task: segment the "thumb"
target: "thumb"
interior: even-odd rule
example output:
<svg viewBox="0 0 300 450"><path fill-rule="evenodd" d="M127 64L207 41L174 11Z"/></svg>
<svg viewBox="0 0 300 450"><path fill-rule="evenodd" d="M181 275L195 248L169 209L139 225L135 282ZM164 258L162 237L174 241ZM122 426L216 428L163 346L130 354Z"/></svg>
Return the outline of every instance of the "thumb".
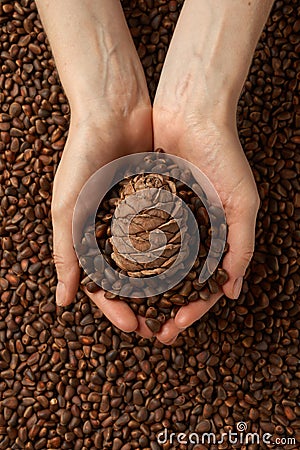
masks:
<svg viewBox="0 0 300 450"><path fill-rule="evenodd" d="M60 215L56 212L52 212L53 222L53 234L54 260L57 272L58 282L56 292L56 302L58 306L68 306L74 299L77 292L79 281L80 272L77 257L73 247L72 230L72 217L65 213Z"/></svg>
<svg viewBox="0 0 300 450"><path fill-rule="evenodd" d="M229 279L222 287L226 296L233 299L237 299L239 296L241 291L243 280L246 270L253 255L255 239L255 231L256 213L255 209L249 208L249 212L239 216L238 221L230 224L228 224L228 234L227 241L229 245L229 252L225 255L222 267L229 273Z"/></svg>

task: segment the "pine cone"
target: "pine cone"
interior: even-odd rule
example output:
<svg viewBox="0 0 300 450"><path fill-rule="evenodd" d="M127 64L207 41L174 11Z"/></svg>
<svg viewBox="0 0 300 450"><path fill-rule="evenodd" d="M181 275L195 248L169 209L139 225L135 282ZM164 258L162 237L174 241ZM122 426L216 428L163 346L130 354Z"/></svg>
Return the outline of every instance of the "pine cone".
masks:
<svg viewBox="0 0 300 450"><path fill-rule="evenodd" d="M212 251L211 259L220 257L220 242L226 238L226 224L217 221L219 210L214 206L210 206L210 212L215 218L214 231L216 235L211 243L212 229L208 212L201 199L194 193L200 190L197 182L192 179L189 171L181 171L175 163L165 168L166 176L154 173L133 176L130 166L125 174L125 179L117 184L102 203L97 214L96 227L96 235L105 260L110 264L114 261L117 266L117 276L113 275L114 270L103 269L102 258L86 255L86 260L93 259L93 278L103 282L102 286L108 299L120 299L127 302L135 313L145 318L145 323L153 333L157 333L163 323L170 318L174 318L180 307L196 300L208 300L211 294L215 294L228 279L228 273L222 268L222 257L218 267L207 265L212 276L204 282L198 281L208 255ZM136 280L123 286L121 281L124 275L142 278L161 274L169 268L177 273L186 266L186 255L192 255L195 248L198 253L189 273L183 276L181 281L161 294L153 295L149 289L150 280ZM145 159L149 171L166 166L165 156L152 160L150 153ZM89 292L96 292L101 286L87 276L82 282ZM87 230L82 241L83 246L89 244L91 230ZM193 213L197 223L192 225L188 221L189 211ZM200 248L194 239L198 224L200 239ZM160 279L169 279L170 272L166 272ZM134 287L139 285L139 281L144 283L140 291ZM177 180L179 176L190 183ZM114 293L108 288L113 284ZM224 255L228 249L228 245L225 245ZM143 296L147 289L147 297ZM188 205L189 210L183 206Z"/></svg>
<svg viewBox="0 0 300 450"><path fill-rule="evenodd" d="M119 268L126 272L129 277L141 277L157 275L162 273L173 264L176 259L181 246L181 234L187 230L185 211L180 208L180 204L176 203L172 194L176 195L176 184L167 177L157 174L140 174L131 179L123 180L119 194L121 208L115 212L116 221L112 229L113 236L110 240L113 250L111 256Z"/></svg>

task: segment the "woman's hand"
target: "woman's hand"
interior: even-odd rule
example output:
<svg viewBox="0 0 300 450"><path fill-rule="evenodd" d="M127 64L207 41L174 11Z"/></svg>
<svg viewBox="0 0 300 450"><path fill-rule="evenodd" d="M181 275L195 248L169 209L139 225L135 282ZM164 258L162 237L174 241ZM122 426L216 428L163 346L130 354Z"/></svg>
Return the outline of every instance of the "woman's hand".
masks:
<svg viewBox="0 0 300 450"><path fill-rule="evenodd" d="M242 285L242 280L254 250L255 226L256 216L259 204L258 194L251 170L242 149L234 125L231 129L226 126L213 123L208 119L202 122L189 121L189 117L179 116L171 121L167 114L163 113L166 119L154 117L155 145L164 148L168 152L184 158L198 167L208 177L218 193L224 208L228 227L228 238L229 250L223 261L223 268L229 273L229 279L223 287L223 292L214 295L207 301L199 300L181 308L174 320L168 322L157 335L158 339L166 343L172 342L177 334L205 314L224 292L229 297L233 299L238 298Z"/></svg>
<svg viewBox="0 0 300 450"><path fill-rule="evenodd" d="M37 0L40 15L48 36L62 83L71 107L71 122L68 138L54 182L52 206L52 214L54 234L54 256L58 278L56 297L57 304L63 306L70 304L74 299L78 288L80 272L77 257L73 248L72 229L73 212L78 195L86 181L101 167L112 160L128 154L152 149L152 127L151 106L143 70L128 29L120 3L109 0L98 2L91 0ZM125 332L139 329L138 319L126 303L119 301L106 300L102 291L95 294L88 294L110 320Z"/></svg>
<svg viewBox="0 0 300 450"><path fill-rule="evenodd" d="M149 109L145 108L132 112L129 117L116 117L110 124L98 114L97 124L90 125L90 120L88 126L83 122L72 119L68 138L58 170L55 176L52 205L52 213L54 237L54 256L58 277L58 282L56 294L57 305L66 306L74 300L78 287L80 274L77 257L73 247L72 224L73 214L78 195L86 181L100 168L114 159L139 150L147 133L151 143L151 133L149 136L149 121L151 117ZM134 331L138 325L137 319L130 308L125 302L108 300L104 296L103 290L95 294L86 293L112 322L124 331ZM134 136L128 131L134 128L136 130Z"/></svg>
<svg viewBox="0 0 300 450"><path fill-rule="evenodd" d="M256 44L273 2L272 0L244 2L225 1L186 0L179 18L164 65L155 99L153 112L154 146L161 147L168 153L172 153L193 163L208 177L219 195L225 211L228 228L228 237L229 251L224 258L223 265L229 275L228 281L223 287L224 294L233 299L239 296L245 271L253 254L256 216L259 204L259 198L251 170L241 147L236 127L236 109L238 100L252 57ZM201 317L220 298L222 292L213 296L207 301L200 300L181 308L174 319L168 321L157 335L158 339L165 343L172 343L179 332Z"/></svg>
<svg viewBox="0 0 300 450"><path fill-rule="evenodd" d="M237 3L232 0L221 3L215 0L208 3L204 0L186 0L166 60L155 101L153 118L155 146L182 157L197 165L212 181L223 203L229 227L228 241L231 249L224 259L224 266L230 277L223 290L229 297L236 298L241 288L243 276L253 251L255 217L258 206L258 196L251 172L238 140L235 123L236 103L250 63L255 45L272 4L272 0ZM78 194L89 177L104 164L124 154L152 150L151 107L143 71L127 27L120 3L103 0L99 3L92 0L37 0L39 11L48 35L62 82L70 103L72 116L68 141L55 179L52 205L55 259L59 280L56 296L58 305L68 305L75 296L79 280L79 268L72 241L72 215ZM151 336L142 318L135 316L126 304L105 299L103 293L90 295L114 324L127 331L135 330L146 337ZM174 319L170 320L156 336L162 341L170 343L179 332L207 311L221 294L216 294L207 302L200 301L183 307Z"/></svg>

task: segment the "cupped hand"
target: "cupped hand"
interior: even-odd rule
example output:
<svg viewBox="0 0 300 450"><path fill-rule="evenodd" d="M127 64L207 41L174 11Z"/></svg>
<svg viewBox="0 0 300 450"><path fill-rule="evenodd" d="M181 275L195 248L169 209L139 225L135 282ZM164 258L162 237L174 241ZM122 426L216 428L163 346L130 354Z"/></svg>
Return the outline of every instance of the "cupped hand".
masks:
<svg viewBox="0 0 300 450"><path fill-rule="evenodd" d="M200 168L213 184L223 204L227 218L229 251L224 258L223 267L229 272L229 280L223 287L223 291L229 298L237 298L241 289L243 276L253 253L255 224L259 203L259 199L252 173L239 141L236 125L236 110L239 97L247 75L257 41L273 4L273 0L263 2L256 0L250 2L186 0L180 15L167 53L154 102L153 115L154 141L155 147L162 147L165 151L185 158ZM167 323L157 337L164 342L171 342L179 331L204 314L217 299L213 295L210 301L183 307L172 322ZM233 6L236 14L231 14Z"/></svg>
<svg viewBox="0 0 300 450"><path fill-rule="evenodd" d="M121 3L108 0L93 2L89 0L54 0L50 1L37 0L38 9L49 40L63 87L68 98L71 109L71 122L68 138L58 170L55 177L52 206L52 214L54 234L54 255L58 277L56 296L57 303L62 306L68 305L73 301L78 288L80 272L76 255L73 248L72 231L72 220L75 203L83 185L95 171L112 160L130 153L152 150L152 129L151 106L144 73L126 22ZM125 331L132 331L138 327L138 320L129 307L122 302L108 301L100 292L90 296L114 324Z"/></svg>
<svg viewBox="0 0 300 450"><path fill-rule="evenodd" d="M236 14L232 14L233 2L213 2L190 0L185 2L165 61L155 101L153 117L155 146L185 158L200 168L215 186L224 206L229 228L228 239L230 249L222 264L229 274L229 280L223 288L225 294L232 298L238 297L242 284L242 278L253 252L255 223L259 200L252 174L239 142L235 124L235 110L239 95L246 76L256 43L272 4L272 0L262 2L258 0L234 4ZM71 219L77 195L85 182L97 168L128 151L146 151L152 149L151 114L147 108L147 125L139 127L135 121L123 121L124 115L133 110L127 99L146 98L145 79L119 2L104 0L100 3L81 0L72 0L47 2L37 0L39 11L48 34L60 76L72 108L82 111L87 107L95 121L90 121L90 115L86 115L83 122L73 117L67 145L55 179L53 203L54 247L58 276L57 299L60 304L69 304L75 295L79 279L78 263L73 249ZM161 341L170 343L180 331L202 315L217 299L217 294L207 302L200 301L182 308L173 320L169 321L157 335ZM115 324L117 320L124 322L149 337L143 319L134 317L127 311L131 319L126 320L127 312L123 317L116 302L116 314L110 315L110 303L99 294L93 296ZM141 144L137 150L125 130L131 130L135 144ZM113 100L107 114L102 115L108 99ZM123 116L115 115L120 103ZM93 110L95 103L101 107Z"/></svg>
<svg viewBox="0 0 300 450"><path fill-rule="evenodd" d="M179 114L173 115L172 120L168 112L161 110L155 115L154 109L154 132L155 146L164 148L166 152L182 157L195 165L209 178L220 198L225 212L228 229L227 241L230 248L223 261L223 268L229 273L229 278L222 288L223 292L211 296L208 301L199 300L181 308L174 319L168 321L157 334L157 338L164 343L172 343L180 332L204 315L215 303L224 294L232 299L237 299L240 293L244 274L252 256L254 247L256 217L259 204L259 198L252 173L240 143L235 125L229 126L225 121L221 124L208 117L199 119L195 116L189 115L185 117Z"/></svg>
<svg viewBox="0 0 300 450"><path fill-rule="evenodd" d="M77 256L74 250L72 231L72 223L74 208L79 194L86 181L100 168L114 159L130 153L139 152L141 148L152 149L151 108L146 107L136 110L126 118L118 117L107 119L101 119L101 114L96 115L98 119L96 125L91 118L84 120L72 119L67 142L54 181L52 209L54 248L54 259L57 271L58 281L56 292L56 301L59 306L68 306L74 299L78 288L80 273ZM109 300L105 298L103 290L93 294L86 292L112 323L124 331L133 331L139 328L139 321L129 306L124 302L117 300Z"/></svg>

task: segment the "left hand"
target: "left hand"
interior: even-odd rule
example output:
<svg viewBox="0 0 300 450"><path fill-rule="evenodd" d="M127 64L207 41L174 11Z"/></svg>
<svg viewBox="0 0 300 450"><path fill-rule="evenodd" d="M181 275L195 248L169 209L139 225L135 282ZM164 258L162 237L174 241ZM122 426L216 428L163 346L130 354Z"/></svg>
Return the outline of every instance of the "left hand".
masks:
<svg viewBox="0 0 300 450"><path fill-rule="evenodd" d="M182 307L178 312L174 319L170 319L156 336L162 342L168 344L172 343L180 332L204 315L215 303L224 294L233 299L239 298L244 274L254 251L255 225L259 202L258 194L252 173L239 141L235 125L230 127L214 121L213 117L190 121L190 115L178 114L171 114L172 120L167 111L157 111L157 116L154 107L154 138L156 147L162 147L166 152L182 157L197 166L209 179L215 188L224 207L228 228L227 241L229 245L229 250L223 261L223 268L229 273L229 279L223 287L223 292L212 295L208 301L199 300Z"/></svg>
<svg viewBox="0 0 300 450"><path fill-rule="evenodd" d="M237 298L241 290L243 277L253 253L256 217L259 204L259 198L252 173L239 141L236 124L236 110L239 96L249 69L255 47L274 0L243 2L225 1L186 0L174 32L160 79L155 99L153 113L154 145L183 158L194 164L209 178L219 195L225 211L228 227L228 237L229 251L224 258L223 267L229 273L229 280L223 287L223 291L229 298ZM165 324L161 332L157 334L157 338L164 343L171 343L180 331L202 316L220 297L221 293L213 296L206 303L200 300L181 308L174 319Z"/></svg>

